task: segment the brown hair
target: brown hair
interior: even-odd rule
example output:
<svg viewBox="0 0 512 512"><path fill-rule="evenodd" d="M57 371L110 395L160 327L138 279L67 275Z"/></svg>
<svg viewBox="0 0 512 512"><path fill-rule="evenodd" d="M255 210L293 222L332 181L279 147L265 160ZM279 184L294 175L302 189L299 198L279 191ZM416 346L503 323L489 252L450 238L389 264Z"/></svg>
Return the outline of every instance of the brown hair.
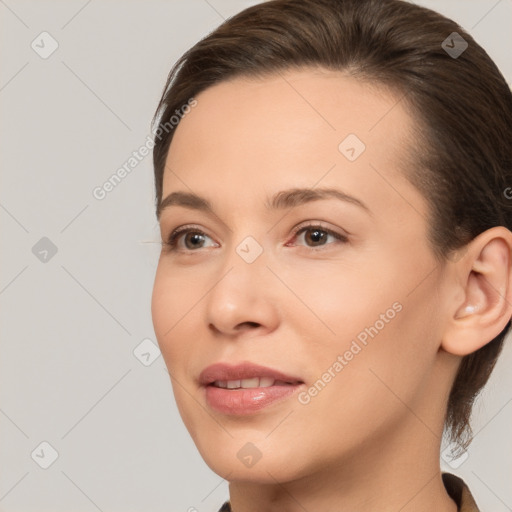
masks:
<svg viewBox="0 0 512 512"><path fill-rule="evenodd" d="M407 178L429 200L429 241L438 262L451 257L481 232L499 224L512 229L512 206L504 191L512 184L512 95L509 87L493 61L468 33L453 21L431 10L399 0L271 0L250 7L230 18L187 51L172 68L153 120L157 127L153 153L156 195L156 211L159 216L165 162L174 131L168 128L168 119L191 99L210 86L234 77L265 77L291 68L322 67L331 70L342 70L359 79L385 87L404 99L404 103L416 120L417 139L409 149L416 165L407 168ZM511 321L497 337L475 352L463 358L449 396L444 425L452 440L465 450L472 440L470 419L473 402L491 375ZM455 46L452 32L457 32L469 46L459 55L450 54L449 49Z"/></svg>

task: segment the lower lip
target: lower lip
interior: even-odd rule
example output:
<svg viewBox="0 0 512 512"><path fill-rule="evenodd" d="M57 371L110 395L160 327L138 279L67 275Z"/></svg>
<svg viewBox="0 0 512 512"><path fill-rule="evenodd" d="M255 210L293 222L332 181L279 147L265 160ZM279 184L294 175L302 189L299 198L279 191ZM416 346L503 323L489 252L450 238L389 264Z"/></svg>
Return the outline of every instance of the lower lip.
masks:
<svg viewBox="0 0 512 512"><path fill-rule="evenodd" d="M267 387L229 389L216 387L211 385L206 386L206 399L209 406L219 412L231 415L244 415L256 412L276 402L284 400L292 395L300 388L301 384L293 384L288 385L275 385Z"/></svg>

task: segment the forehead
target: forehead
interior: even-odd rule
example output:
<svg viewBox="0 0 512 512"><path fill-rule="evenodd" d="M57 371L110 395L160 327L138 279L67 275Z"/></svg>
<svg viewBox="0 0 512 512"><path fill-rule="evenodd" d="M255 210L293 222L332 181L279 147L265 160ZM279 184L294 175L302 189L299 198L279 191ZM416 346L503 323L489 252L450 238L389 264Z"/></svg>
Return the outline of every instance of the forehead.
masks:
<svg viewBox="0 0 512 512"><path fill-rule="evenodd" d="M264 78L237 78L214 85L196 96L197 104L179 123L171 143L164 174L164 194L186 187L213 199L219 196L248 205L254 202L259 194L266 197L268 193L293 186L312 187L318 184L329 186L340 186L362 196L380 194L383 203L399 200L400 196L385 180L399 181L401 186L412 188L404 178L413 121L405 109L400 95L360 81L341 72L313 68L283 72ZM422 199L413 189L414 200L420 203Z"/></svg>

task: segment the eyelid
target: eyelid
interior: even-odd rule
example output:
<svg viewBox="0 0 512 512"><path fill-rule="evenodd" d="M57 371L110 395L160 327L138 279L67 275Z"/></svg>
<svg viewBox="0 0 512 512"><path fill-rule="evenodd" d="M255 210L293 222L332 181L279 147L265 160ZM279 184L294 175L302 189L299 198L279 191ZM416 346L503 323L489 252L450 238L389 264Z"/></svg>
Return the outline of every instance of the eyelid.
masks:
<svg viewBox="0 0 512 512"><path fill-rule="evenodd" d="M332 228L326 225L325 221L317 221L313 220L311 221L306 221L300 224L292 229L292 233L295 235L302 229L310 227L318 227L328 232L339 236L348 238L351 234L349 232L340 228Z"/></svg>
<svg viewBox="0 0 512 512"><path fill-rule="evenodd" d="M349 233L344 230L338 231L329 227L324 225L323 221L307 221L304 223L302 223L292 229L293 239L295 239L300 232L309 228L320 228L320 230L325 232L338 240L338 242L345 243L349 241ZM317 250L333 244L326 244L315 247L316 246L302 246L313 250L317 249ZM288 242L284 245L289 246Z"/></svg>
<svg viewBox="0 0 512 512"><path fill-rule="evenodd" d="M204 235L213 240L215 239L207 233L204 229L196 225L192 224L185 224L178 227L172 230L168 236L162 240L162 245L170 251L179 251L181 250L176 248L178 242L181 235L185 235L189 232L196 232L202 235ZM198 251L185 249L180 251L190 253ZM217 242L213 241L217 244L218 246Z"/></svg>
<svg viewBox="0 0 512 512"><path fill-rule="evenodd" d="M162 241L162 245L170 252L180 252L189 253L200 252L199 249L206 249L209 247L200 247L196 250L192 249L181 249L176 247L182 235L196 232L209 238L214 241L214 244L218 247L218 243L204 229L193 224L184 224L172 230L169 236ZM338 240L334 245L341 243L347 243L349 240L349 235L344 229L340 232L335 229L330 228L324 225L323 221L316 221L308 220L292 228L292 241L295 241L297 237L300 233L309 229L317 228ZM334 244L328 243L317 246L299 245L301 247L305 247L311 250L317 251ZM287 241L284 246L297 246L291 243Z"/></svg>

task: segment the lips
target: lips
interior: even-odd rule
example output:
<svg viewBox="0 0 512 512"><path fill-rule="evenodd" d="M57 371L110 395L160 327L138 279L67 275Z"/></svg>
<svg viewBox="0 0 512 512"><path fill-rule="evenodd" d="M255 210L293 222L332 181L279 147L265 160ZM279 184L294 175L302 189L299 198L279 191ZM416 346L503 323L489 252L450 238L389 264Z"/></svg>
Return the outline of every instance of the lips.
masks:
<svg viewBox="0 0 512 512"><path fill-rule="evenodd" d="M228 389L250 389L262 387L269 387L275 385L292 385L292 383L283 381L281 380L277 380L271 377L255 377L253 378L249 378L237 380L217 380L212 383L213 386Z"/></svg>
<svg viewBox="0 0 512 512"><path fill-rule="evenodd" d="M204 397L209 407L223 414L230 415L247 415L256 413L272 404L282 403L293 395L304 383L300 378L266 367L247 362L232 366L224 363L219 363L209 366L202 371L199 377L199 381L204 391Z"/></svg>
<svg viewBox="0 0 512 512"><path fill-rule="evenodd" d="M282 373L282 372L266 367L247 362L236 365L229 365L225 363L217 363L207 367L201 373L199 377L200 384L204 386L211 385L217 382L239 381L250 380L258 378L263 385L260 387L266 387L273 385L277 382L284 384L296 384L304 382L300 378ZM274 382L268 384L271 378ZM247 387L258 387L253 385Z"/></svg>

